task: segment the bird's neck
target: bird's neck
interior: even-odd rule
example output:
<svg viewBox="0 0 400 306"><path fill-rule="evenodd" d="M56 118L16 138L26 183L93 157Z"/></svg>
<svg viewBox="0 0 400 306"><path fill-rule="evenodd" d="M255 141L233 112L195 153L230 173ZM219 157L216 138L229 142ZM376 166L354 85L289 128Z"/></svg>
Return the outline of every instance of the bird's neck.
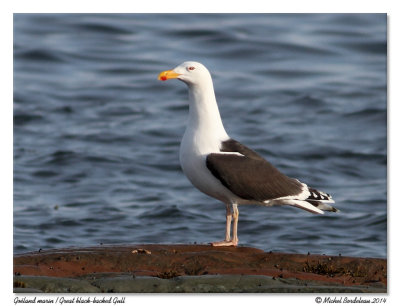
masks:
<svg viewBox="0 0 400 306"><path fill-rule="evenodd" d="M188 128L196 132L197 135L207 135L208 139L221 140L228 138L228 136L224 128L220 115L216 100L212 80L208 84L194 85L189 85L189 121Z"/></svg>

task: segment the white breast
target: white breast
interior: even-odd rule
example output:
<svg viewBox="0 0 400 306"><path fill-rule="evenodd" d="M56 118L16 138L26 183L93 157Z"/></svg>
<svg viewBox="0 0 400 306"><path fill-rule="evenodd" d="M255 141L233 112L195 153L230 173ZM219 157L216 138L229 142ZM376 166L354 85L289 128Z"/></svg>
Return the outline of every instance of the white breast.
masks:
<svg viewBox="0 0 400 306"><path fill-rule="evenodd" d="M206 165L206 158L209 153L218 153L221 141L215 137L207 138L198 131L193 131L192 129L188 128L185 133L180 146L180 163L183 171L192 184L202 192L223 202L230 203L236 199L237 197L232 193L216 178L212 174Z"/></svg>

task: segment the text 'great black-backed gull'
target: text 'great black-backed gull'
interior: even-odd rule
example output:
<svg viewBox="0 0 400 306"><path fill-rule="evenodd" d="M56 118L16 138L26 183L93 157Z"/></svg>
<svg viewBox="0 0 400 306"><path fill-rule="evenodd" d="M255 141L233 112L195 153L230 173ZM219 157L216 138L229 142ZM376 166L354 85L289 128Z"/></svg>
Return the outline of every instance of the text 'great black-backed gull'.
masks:
<svg viewBox="0 0 400 306"><path fill-rule="evenodd" d="M171 79L177 79L187 84L189 91L189 120L180 147L180 161L183 171L193 185L206 194L223 202L226 206L226 225L225 240L211 243L214 246L237 246L238 242L237 230L239 213L237 205L254 204L265 206L286 205L294 206L316 214L322 214L326 211L337 212L337 209L327 203L335 203L330 195L310 187L296 179L290 178L283 174L261 156L252 150L235 140L229 137L224 128L216 101L211 75L205 66L200 63L191 61L183 63L172 70L163 71L159 74L158 79L164 81ZM231 238L231 224L233 218L233 233Z"/></svg>

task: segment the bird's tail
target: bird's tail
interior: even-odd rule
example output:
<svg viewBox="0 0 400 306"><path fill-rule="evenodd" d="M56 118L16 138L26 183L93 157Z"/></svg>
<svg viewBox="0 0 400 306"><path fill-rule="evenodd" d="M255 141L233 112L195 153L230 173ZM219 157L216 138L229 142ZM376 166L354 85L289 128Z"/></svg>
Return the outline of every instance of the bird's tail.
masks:
<svg viewBox="0 0 400 306"><path fill-rule="evenodd" d="M304 200L306 201L314 206L319 209L325 211L335 212L339 212L339 210L332 206L328 204L336 202L333 200L331 195L313 188L309 188L310 196L306 199Z"/></svg>
<svg viewBox="0 0 400 306"><path fill-rule="evenodd" d="M318 214L324 214L324 211L337 212L339 212L339 210L332 206L328 204L321 201L317 201L313 200L314 201L302 200L290 200L285 202L286 205L290 205L307 211L311 213Z"/></svg>
<svg viewBox="0 0 400 306"><path fill-rule="evenodd" d="M339 212L338 209L330 205L330 204L335 202L330 195L326 193L307 186L308 190L310 194L307 199L297 199L293 198L289 199L287 198L279 203L276 204L281 204L293 206L307 211L311 213L318 214L324 214L324 211Z"/></svg>
<svg viewBox="0 0 400 306"><path fill-rule="evenodd" d="M306 199L304 200L309 201L318 201L328 203L334 203L334 200L333 200L331 195L313 188L308 187L308 191L310 192L310 196Z"/></svg>
<svg viewBox="0 0 400 306"><path fill-rule="evenodd" d="M338 209L328 204L335 203L330 194L311 188L304 184L305 191L309 190L309 197L305 198L293 196L284 197L264 202L263 205L267 206L284 205L288 205L303 209L311 213L318 214L324 214L324 211L336 212L340 212Z"/></svg>

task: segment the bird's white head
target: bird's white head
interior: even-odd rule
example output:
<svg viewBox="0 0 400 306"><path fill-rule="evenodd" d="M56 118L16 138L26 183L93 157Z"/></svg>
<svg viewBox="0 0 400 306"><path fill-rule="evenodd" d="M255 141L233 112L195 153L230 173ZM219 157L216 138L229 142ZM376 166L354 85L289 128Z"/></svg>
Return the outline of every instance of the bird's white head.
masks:
<svg viewBox="0 0 400 306"><path fill-rule="evenodd" d="M205 66L200 63L192 61L188 61L179 65L174 69L161 72L158 77L158 80L165 81L171 79L177 79L182 81L189 86L194 85L201 85L201 83L211 81L211 76L209 72Z"/></svg>
<svg viewBox="0 0 400 306"><path fill-rule="evenodd" d="M174 69L161 72L158 77L158 80L165 81L171 79L177 79L187 84L189 91L189 122L185 134L183 143L188 143L197 142L196 146L203 148L198 152L212 152L215 148L219 148L222 139L227 139L229 138L223 126L217 104L214 91L212 79L210 74L206 67L200 63L192 61L188 61L181 64ZM213 149L209 149L211 144Z"/></svg>

